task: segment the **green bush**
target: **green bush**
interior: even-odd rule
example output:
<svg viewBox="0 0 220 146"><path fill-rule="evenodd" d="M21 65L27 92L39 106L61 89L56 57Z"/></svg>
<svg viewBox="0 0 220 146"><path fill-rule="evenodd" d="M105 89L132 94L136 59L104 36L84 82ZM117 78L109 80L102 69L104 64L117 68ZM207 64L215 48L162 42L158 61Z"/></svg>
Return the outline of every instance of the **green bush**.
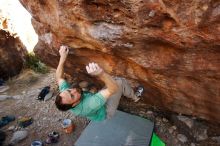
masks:
<svg viewBox="0 0 220 146"><path fill-rule="evenodd" d="M28 68L29 68L35 71L36 72L43 73L47 73L48 71L48 67L40 61L38 57L32 52L30 54L29 52L26 58L25 67Z"/></svg>

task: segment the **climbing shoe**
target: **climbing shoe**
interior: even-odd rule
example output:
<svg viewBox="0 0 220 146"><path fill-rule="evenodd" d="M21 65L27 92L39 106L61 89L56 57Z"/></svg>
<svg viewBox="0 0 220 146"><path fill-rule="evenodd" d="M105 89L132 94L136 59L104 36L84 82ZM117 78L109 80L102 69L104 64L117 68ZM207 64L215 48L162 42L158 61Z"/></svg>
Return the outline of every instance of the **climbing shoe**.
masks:
<svg viewBox="0 0 220 146"><path fill-rule="evenodd" d="M15 120L15 116L11 116L7 115L9 116L5 116L1 118L0 123L0 128Z"/></svg>
<svg viewBox="0 0 220 146"><path fill-rule="evenodd" d="M46 139L46 143L49 144L57 143L59 139L59 133L54 131L48 134L48 138Z"/></svg>
<svg viewBox="0 0 220 146"><path fill-rule="evenodd" d="M33 123L33 119L30 117L23 117L19 119L18 122L18 126L24 128L32 124Z"/></svg>
<svg viewBox="0 0 220 146"><path fill-rule="evenodd" d="M134 102L138 102L139 101L141 96L143 95L144 87L142 86L138 86L135 91L135 93L136 99L135 97Z"/></svg>

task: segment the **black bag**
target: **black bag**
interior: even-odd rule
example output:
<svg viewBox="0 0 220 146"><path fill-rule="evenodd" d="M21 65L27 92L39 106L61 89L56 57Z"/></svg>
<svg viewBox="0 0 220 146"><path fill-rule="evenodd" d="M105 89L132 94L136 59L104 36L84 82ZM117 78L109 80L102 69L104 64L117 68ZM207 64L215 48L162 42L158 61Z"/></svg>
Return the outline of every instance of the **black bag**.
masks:
<svg viewBox="0 0 220 146"><path fill-rule="evenodd" d="M50 86L47 86L43 88L39 94L37 98L39 100L44 100L45 96L49 93L50 89Z"/></svg>

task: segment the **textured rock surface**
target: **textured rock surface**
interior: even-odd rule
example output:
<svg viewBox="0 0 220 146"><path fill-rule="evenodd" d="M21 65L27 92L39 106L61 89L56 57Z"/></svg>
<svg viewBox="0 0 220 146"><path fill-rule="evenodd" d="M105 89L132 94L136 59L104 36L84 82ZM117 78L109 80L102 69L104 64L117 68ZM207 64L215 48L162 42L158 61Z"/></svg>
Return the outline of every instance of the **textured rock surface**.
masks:
<svg viewBox="0 0 220 146"><path fill-rule="evenodd" d="M33 24L35 29L39 36L39 41L34 51L39 55L44 62L56 68L59 59L58 50L59 45L64 44L72 47L67 63L65 69L70 75L74 71L78 73L85 72L84 65L91 61L97 62L109 72L115 75L123 76L144 85L146 90L145 95L144 102L177 112L185 114L195 115L213 121L220 121L220 34L220 0L199 0L195 1L191 0L186 1L180 0L96 0L52 0L48 1L40 0L33 1L23 0L19 0L33 16Z"/></svg>
<svg viewBox="0 0 220 146"><path fill-rule="evenodd" d="M21 70L22 69L25 57L25 55L27 52L25 48L19 39L12 35L8 32L4 30L0 30L0 78L7 79L10 77L11 77L18 74Z"/></svg>

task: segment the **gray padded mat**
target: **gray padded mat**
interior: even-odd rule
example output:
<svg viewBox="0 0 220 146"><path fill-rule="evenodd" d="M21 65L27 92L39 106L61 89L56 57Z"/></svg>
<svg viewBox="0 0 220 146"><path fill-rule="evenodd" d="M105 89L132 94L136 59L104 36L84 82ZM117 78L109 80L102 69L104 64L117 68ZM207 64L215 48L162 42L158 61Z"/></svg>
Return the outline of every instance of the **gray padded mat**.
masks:
<svg viewBox="0 0 220 146"><path fill-rule="evenodd" d="M117 111L115 115L112 119L103 121L101 122L90 122L89 124L82 133L78 140L77 141L74 146L147 146L151 143L150 142L153 131L154 123L146 119L119 111Z"/></svg>

